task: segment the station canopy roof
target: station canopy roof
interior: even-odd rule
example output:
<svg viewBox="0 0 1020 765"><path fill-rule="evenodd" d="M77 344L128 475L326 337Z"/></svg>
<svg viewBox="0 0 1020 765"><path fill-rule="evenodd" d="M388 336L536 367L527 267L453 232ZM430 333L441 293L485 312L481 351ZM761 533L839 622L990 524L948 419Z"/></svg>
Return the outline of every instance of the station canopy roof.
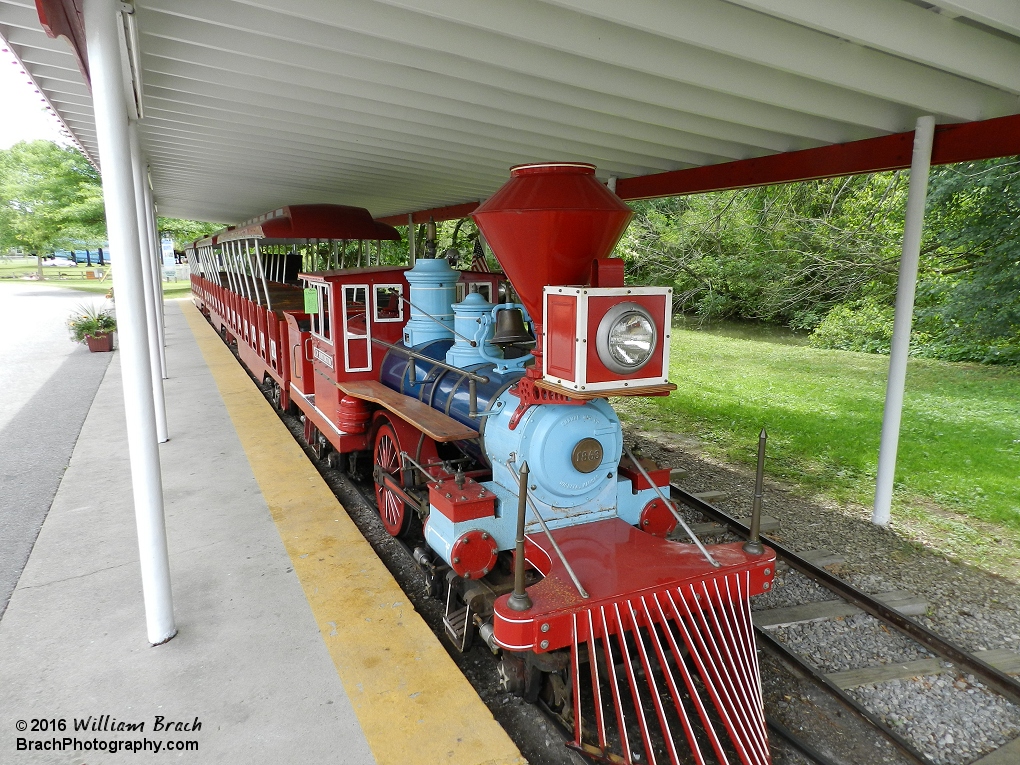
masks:
<svg viewBox="0 0 1020 765"><path fill-rule="evenodd" d="M927 113L937 118L935 162L1020 154L1020 4L1015 0L555 0L136 0L123 35L141 92L140 136L160 214L233 223L288 204L332 203L365 207L391 223L406 222L408 213L438 207L437 218L461 215L504 183L513 164L543 161L591 161L603 181L615 175L621 197L633 198L909 166L914 121ZM83 150L99 164L78 0L0 0L0 33Z"/></svg>

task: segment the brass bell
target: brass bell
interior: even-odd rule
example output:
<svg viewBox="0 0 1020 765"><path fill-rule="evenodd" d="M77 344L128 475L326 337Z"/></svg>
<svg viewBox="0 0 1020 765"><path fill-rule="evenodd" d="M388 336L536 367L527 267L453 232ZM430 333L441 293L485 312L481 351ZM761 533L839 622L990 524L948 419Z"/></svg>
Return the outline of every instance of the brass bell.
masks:
<svg viewBox="0 0 1020 765"><path fill-rule="evenodd" d="M516 344L533 342L533 338L525 327L522 311L518 308L507 308L496 313L496 328L493 336L489 342L498 346L507 346Z"/></svg>

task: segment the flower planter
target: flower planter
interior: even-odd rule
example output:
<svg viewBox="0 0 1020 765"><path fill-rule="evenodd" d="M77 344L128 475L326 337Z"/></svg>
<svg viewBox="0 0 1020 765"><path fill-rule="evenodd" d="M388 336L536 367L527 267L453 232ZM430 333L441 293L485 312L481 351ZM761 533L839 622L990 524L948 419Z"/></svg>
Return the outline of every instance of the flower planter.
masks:
<svg viewBox="0 0 1020 765"><path fill-rule="evenodd" d="M86 335L85 339L89 349L92 352L112 352L113 348L113 332L95 335Z"/></svg>

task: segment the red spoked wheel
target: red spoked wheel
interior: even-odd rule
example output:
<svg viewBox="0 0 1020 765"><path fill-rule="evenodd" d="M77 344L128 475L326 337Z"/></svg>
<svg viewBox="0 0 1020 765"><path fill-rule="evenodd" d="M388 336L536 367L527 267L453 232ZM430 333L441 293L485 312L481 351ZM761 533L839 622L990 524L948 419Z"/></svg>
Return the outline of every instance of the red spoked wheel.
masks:
<svg viewBox="0 0 1020 765"><path fill-rule="evenodd" d="M390 536L399 537L406 535L410 529L413 512L396 493L382 485L377 478L375 488L378 510L383 524ZM375 439L374 450L374 462L379 473L387 475L399 482L402 463L400 454L401 448L395 430L388 421L379 426Z"/></svg>

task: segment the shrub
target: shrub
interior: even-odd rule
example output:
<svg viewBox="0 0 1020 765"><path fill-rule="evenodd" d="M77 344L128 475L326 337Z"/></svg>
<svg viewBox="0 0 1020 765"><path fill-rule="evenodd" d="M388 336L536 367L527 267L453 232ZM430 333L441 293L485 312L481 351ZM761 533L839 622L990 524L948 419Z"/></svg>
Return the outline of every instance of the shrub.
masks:
<svg viewBox="0 0 1020 765"><path fill-rule="evenodd" d="M857 304L841 304L832 308L810 336L809 341L812 346L822 348L886 354L890 351L893 328L894 308L875 302L869 298Z"/></svg>

